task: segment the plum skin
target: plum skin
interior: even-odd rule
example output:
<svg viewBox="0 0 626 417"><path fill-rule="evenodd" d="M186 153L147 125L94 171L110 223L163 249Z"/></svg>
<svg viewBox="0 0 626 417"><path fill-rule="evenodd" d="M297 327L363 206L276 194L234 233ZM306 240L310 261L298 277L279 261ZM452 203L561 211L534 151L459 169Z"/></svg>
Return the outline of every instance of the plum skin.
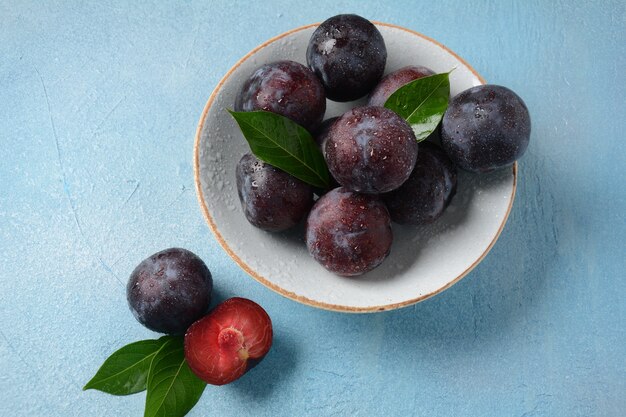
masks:
<svg viewBox="0 0 626 417"><path fill-rule="evenodd" d="M443 148L453 162L462 169L473 172L488 172L511 165L525 153L529 142L531 127L529 112L523 100L508 88L495 85L481 85L467 89L453 98L443 118L441 135Z"/></svg>
<svg viewBox="0 0 626 417"><path fill-rule="evenodd" d="M354 108L343 115L333 123L326 140L323 152L330 172L340 185L358 192L374 194L388 192L400 186L409 176L414 167L418 151L418 145L411 127L404 120L391 110L381 107L362 106Z"/></svg>
<svg viewBox="0 0 626 417"><path fill-rule="evenodd" d="M433 75L436 73L429 68L422 66L406 66L386 75L385 75L370 94L368 100L368 106L384 106L385 103L390 96L401 87L417 79Z"/></svg>
<svg viewBox="0 0 626 417"><path fill-rule="evenodd" d="M389 211L392 220L399 224L405 224L418 225L431 223L437 220L443 213L451 201L456 192L457 186L457 173L456 168L441 148L431 143L422 143L415 167L408 179L397 189L382 195L383 200Z"/></svg>
<svg viewBox="0 0 626 417"><path fill-rule="evenodd" d="M306 227L306 242L308 250L315 260L324 266L327 270L342 276L357 276L376 268L389 255L393 237L391 227L391 220L387 209L378 196L355 193L343 187L339 187L323 195L315 204L308 216Z"/></svg>
<svg viewBox="0 0 626 417"><path fill-rule="evenodd" d="M213 284L211 273L202 260L192 252L179 248L171 248L156 253L142 261L131 274L127 286L127 300L132 313L138 321L146 327L156 332L176 335L183 334L192 323L205 314L209 306Z"/></svg>
<svg viewBox="0 0 626 417"><path fill-rule="evenodd" d="M256 69L248 79L243 84L236 98L234 107L236 111L246 111L263 110L280 114L294 121L309 130L314 129L322 121L326 108L326 99L323 86L314 74L308 68L301 64L293 61L284 60L266 64Z"/></svg>
<svg viewBox="0 0 626 417"><path fill-rule="evenodd" d="M238 193L244 214L249 222L256 227L267 231L274 232L282 231L293 227L306 217L313 203L313 190L311 186L285 172L266 163L248 153L241 158L236 169L236 180Z"/></svg>
<svg viewBox="0 0 626 417"><path fill-rule="evenodd" d="M387 53L384 39L376 27L369 21L359 16L352 14L344 14L334 16L321 23L311 36L306 53L307 64L321 81L324 87L328 99L341 102L355 100L365 95L373 88L383 75L387 57Z"/></svg>

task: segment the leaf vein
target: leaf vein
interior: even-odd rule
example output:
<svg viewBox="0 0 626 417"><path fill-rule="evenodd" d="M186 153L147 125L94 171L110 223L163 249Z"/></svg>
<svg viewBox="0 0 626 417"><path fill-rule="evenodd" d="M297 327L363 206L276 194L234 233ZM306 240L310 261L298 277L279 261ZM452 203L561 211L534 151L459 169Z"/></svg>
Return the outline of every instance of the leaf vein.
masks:
<svg viewBox="0 0 626 417"><path fill-rule="evenodd" d="M413 111L406 119L407 120L408 120L413 117L416 113L421 107L435 92L442 84L444 81L443 77L440 81L430 92L419 104Z"/></svg>

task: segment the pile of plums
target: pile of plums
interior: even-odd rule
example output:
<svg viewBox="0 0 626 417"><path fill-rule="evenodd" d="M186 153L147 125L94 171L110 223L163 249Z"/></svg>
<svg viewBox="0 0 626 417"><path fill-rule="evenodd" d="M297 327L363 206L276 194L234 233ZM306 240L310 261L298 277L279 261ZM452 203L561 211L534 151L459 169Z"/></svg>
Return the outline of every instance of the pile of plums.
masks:
<svg viewBox="0 0 626 417"><path fill-rule="evenodd" d="M263 110L277 113L293 120L310 131L321 149L336 188L320 191L248 153L242 157L236 169L238 194L246 217L254 226L270 231L280 231L293 227L306 217L306 244L311 255L328 270L343 276L360 275L378 266L389 254L393 238L391 221L401 224L418 225L434 222L441 216L455 194L457 183L457 167L471 172L486 172L512 165L526 151L530 134L530 119L526 105L513 91L497 85L480 85L462 92L452 99L439 127L431 136L440 136L441 148L430 141L418 144L411 128L403 118L383 106L388 97L400 87L416 79L435 74L428 68L416 65L404 67L383 77L387 55L384 38L370 21L356 15L337 15L323 22L313 33L306 52L307 66L291 61L279 61L260 66L242 85L235 103L235 111ZM342 102L355 100L369 94L367 105L353 108L341 116L323 121L327 99Z"/></svg>

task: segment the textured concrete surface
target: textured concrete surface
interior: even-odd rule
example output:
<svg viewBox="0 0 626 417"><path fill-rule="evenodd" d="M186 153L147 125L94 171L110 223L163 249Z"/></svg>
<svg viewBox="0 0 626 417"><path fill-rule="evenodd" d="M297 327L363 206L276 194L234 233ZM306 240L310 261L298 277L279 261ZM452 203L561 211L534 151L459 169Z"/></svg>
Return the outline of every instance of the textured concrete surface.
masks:
<svg viewBox="0 0 626 417"><path fill-rule="evenodd" d="M145 396L115 397L80 389L109 354L126 343L155 335L138 325L126 307L124 284L133 267L147 255L170 246L183 246L199 254L213 271L219 299L238 294L259 301L274 319L276 344L264 363L240 381L221 388L209 387L190 416L407 416L623 416L626 409L625 184L626 7L622 1L548 2L543 1L413 2L280 2L247 3L199 1L165 2L151 0L139 2L52 2L0 1L0 284L0 416L140 416ZM411 28L439 40L469 61L488 81L509 86L526 100L534 122L529 150L521 162L518 195L509 221L492 252L469 276L439 296L415 306L379 315L346 315L316 310L282 298L251 279L223 253L206 226L196 200L191 162L194 132L202 107L220 78L236 60L268 37L345 11Z"/></svg>

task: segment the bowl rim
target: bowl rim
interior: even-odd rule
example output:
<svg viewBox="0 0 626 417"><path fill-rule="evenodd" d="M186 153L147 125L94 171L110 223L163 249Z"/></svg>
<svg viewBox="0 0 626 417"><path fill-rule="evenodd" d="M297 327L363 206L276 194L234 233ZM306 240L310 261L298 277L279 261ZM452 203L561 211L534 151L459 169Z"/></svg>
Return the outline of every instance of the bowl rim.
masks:
<svg viewBox="0 0 626 417"><path fill-rule="evenodd" d="M517 185L517 161L512 165L513 181L511 196L506 212L498 229L491 242L480 256L460 274L445 285L436 290L405 301L375 306L358 307L327 303L310 299L287 290L275 284L254 270L241 259L230 247L219 231L209 211L204 198L200 176L200 146L202 130L209 110L222 87L235 70L258 51L279 40L294 33L314 27L319 26L320 23L314 23L295 28L273 37L254 48L235 63L221 79L211 94L205 105L198 123L195 136L193 154L194 179L197 197L200 204L201 210L208 225L218 242L229 256L247 273L254 279L275 292L285 297L309 306L331 311L353 313L367 313L393 310L412 305L432 297L444 291L461 280L483 260L492 248L499 237L510 214L515 197ZM393 24L376 21L371 22L378 26L383 26L404 31L430 42L445 50L461 62L480 80L482 84L486 84L485 80L476 70L457 54L439 42L418 32Z"/></svg>

